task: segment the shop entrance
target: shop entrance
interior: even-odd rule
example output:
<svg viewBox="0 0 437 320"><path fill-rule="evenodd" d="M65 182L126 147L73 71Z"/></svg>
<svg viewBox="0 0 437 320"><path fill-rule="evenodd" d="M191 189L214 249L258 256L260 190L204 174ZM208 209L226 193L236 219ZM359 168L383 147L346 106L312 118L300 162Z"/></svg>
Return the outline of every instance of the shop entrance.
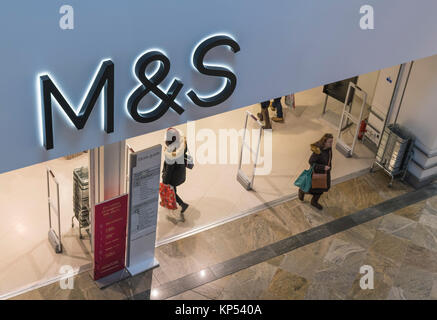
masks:
<svg viewBox="0 0 437 320"><path fill-rule="evenodd" d="M182 220L179 209L171 210L160 207L158 215L157 246L165 244L252 213L271 205L286 201L296 196L297 188L292 184L299 174L308 167L308 160L311 154L310 144L318 140L325 133L332 133L336 139L344 103L329 97L327 109L334 113L338 112L338 120L323 113L326 97L323 87L318 87L295 94L295 107L285 104L285 96L281 98L284 122L272 122L271 141L263 134L257 168L267 173L255 176L252 190L248 190L236 179L239 168L238 155L241 149L244 125L247 111L256 116L260 111L260 104L254 105L182 125L176 127L186 135L190 153L195 155L195 165L193 170L187 170L186 182L177 188L179 195L189 206ZM383 108L387 116L393 91L389 94L385 84L388 78L386 69L359 76L356 80L361 89L367 96L364 109L359 97L354 97L350 109L352 116L363 109L362 119L368 121L372 114ZM376 154L369 143L365 143L367 132L363 130L359 139L355 144L352 157L348 158L333 147L333 183L337 183L368 171ZM140 150L159 143L164 145L165 130L152 133L125 141L131 150ZM342 128L341 136L348 144L357 131L357 123L351 123L348 127ZM277 111L271 105L268 110L271 119L277 115ZM397 73L390 76L392 88L396 83ZM253 162L246 167L253 169ZM232 154L237 155L234 162ZM382 98L390 95L390 99ZM238 139L232 139L237 135Z"/></svg>
<svg viewBox="0 0 437 320"><path fill-rule="evenodd" d="M92 229L93 205L129 191L128 160L130 154L159 144L164 145L165 129L145 135L134 137L118 143L6 173L0 175L0 213L2 220L0 228L0 297L5 298L31 288L60 278L61 266L70 266L75 273L91 269L93 252L87 228ZM189 206L181 220L180 208L172 211L159 206L156 242L159 246L255 212L259 210L295 198L298 189L292 184L301 172L309 167L308 160L311 154L310 144L318 140L325 132L337 136L338 123L334 123L323 114L326 96L321 87L295 93L295 106L286 104L285 97L280 98L283 109L283 122L272 122L272 131L264 130L261 141L257 140L260 128L247 134L247 143L254 146L259 142L259 156L256 165L257 172L251 190L246 190L237 179L244 125L247 111L256 116L260 111L260 103L177 126L187 138L188 149L195 161L193 170L187 170L185 183L177 187L177 193ZM368 94L366 117L369 123L363 139L355 145L353 157L347 158L333 147L333 183L340 182L368 171L376 155L371 145L378 143L378 130L383 126L389 112L391 98L396 81L396 66L392 69L379 71L375 74L359 76L357 83ZM60 229L63 252L57 254L48 239L49 227L47 193L47 166L53 172L59 184ZM83 199L74 194L86 188L81 176L84 172L81 168L88 169L89 189L89 222L81 226L82 240L79 233L79 225L86 220L83 215L75 214L75 208ZM336 111L337 102L341 110L342 102L329 98L326 110ZM278 111L269 106L268 112L271 118L276 117ZM242 163L252 170L255 163ZM51 224L56 226L56 216Z"/></svg>

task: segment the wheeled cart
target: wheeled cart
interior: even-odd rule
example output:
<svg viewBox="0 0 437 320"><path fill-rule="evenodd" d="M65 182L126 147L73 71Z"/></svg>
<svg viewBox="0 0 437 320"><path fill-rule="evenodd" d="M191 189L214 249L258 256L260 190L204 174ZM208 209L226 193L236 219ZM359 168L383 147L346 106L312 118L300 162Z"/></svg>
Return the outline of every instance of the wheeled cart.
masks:
<svg viewBox="0 0 437 320"><path fill-rule="evenodd" d="M90 222L89 211L90 213L89 196L89 184L88 167L82 167L74 170L73 173L73 203L74 215L72 218L72 229L74 226L74 219L78 220L79 228L79 235L81 240L83 238L82 233L82 229L85 229L89 236L91 231L89 230Z"/></svg>

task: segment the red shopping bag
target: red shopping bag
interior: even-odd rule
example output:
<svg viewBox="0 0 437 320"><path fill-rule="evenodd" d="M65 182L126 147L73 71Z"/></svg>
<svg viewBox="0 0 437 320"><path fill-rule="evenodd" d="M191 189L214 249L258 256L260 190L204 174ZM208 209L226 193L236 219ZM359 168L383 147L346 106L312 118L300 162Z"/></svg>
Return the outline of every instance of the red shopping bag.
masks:
<svg viewBox="0 0 437 320"><path fill-rule="evenodd" d="M173 210L177 209L175 194L173 187L170 185L160 183L159 192L161 200L160 205L168 209Z"/></svg>

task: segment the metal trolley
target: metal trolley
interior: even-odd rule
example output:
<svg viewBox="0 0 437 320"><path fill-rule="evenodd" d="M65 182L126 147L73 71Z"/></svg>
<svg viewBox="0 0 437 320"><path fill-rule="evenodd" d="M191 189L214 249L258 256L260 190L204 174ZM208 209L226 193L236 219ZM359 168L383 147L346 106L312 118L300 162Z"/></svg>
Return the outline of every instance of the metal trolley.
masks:
<svg viewBox="0 0 437 320"><path fill-rule="evenodd" d="M86 229L86 231L90 236L90 229L89 231L90 222L90 218L89 214L90 210L89 199L89 184L88 167L82 167L74 170L73 173L73 203L74 215L72 218L72 229L74 226L74 219L78 220L79 228L79 235L81 240L83 238L82 233L82 229Z"/></svg>
<svg viewBox="0 0 437 320"><path fill-rule="evenodd" d="M370 172L373 172L375 165L384 170L391 178L391 180L388 186L391 187L395 178L401 176L404 181L407 171L408 164L413 154L414 139L412 135L398 125L396 124L387 126L384 130L378 150L376 155L376 159L370 168Z"/></svg>

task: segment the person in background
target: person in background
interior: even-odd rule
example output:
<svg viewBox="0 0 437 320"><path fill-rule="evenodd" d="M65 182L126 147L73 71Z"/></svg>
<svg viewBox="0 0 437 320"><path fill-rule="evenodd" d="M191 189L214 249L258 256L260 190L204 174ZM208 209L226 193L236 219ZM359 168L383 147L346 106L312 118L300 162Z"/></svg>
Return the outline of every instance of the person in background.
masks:
<svg viewBox="0 0 437 320"><path fill-rule="evenodd" d="M186 139L183 135L182 132L174 128L169 128L166 132L165 139L164 155L165 159L163 167L162 178L163 183L173 186L175 193L176 201L181 207L181 214L185 212L189 205L182 200L177 193L176 188L178 186L185 182L186 178L186 158L187 148Z"/></svg>
<svg viewBox="0 0 437 320"><path fill-rule="evenodd" d="M272 118L271 120L277 122L284 122L283 115L283 108L281 102L281 98L283 97L278 97L280 98L275 98L272 104L272 109L277 111L276 112L277 116Z"/></svg>
<svg viewBox="0 0 437 320"><path fill-rule="evenodd" d="M268 108L270 104L270 100L266 100L268 101L261 102L261 113L259 113L257 114L260 121L264 121L265 125L262 127L265 129L272 129L272 128L269 115Z"/></svg>
<svg viewBox="0 0 437 320"><path fill-rule="evenodd" d="M330 189L331 181L332 156L333 135L329 133L325 133L320 140L312 144L311 145L312 154L309 160L309 164L314 167L313 172L320 173L327 173L327 189L315 189L311 188L308 193L312 195L311 204L313 206L320 210L324 209L323 208L318 201L323 193L328 191ZM300 189L299 190L298 196L301 201L304 201L305 192Z"/></svg>

